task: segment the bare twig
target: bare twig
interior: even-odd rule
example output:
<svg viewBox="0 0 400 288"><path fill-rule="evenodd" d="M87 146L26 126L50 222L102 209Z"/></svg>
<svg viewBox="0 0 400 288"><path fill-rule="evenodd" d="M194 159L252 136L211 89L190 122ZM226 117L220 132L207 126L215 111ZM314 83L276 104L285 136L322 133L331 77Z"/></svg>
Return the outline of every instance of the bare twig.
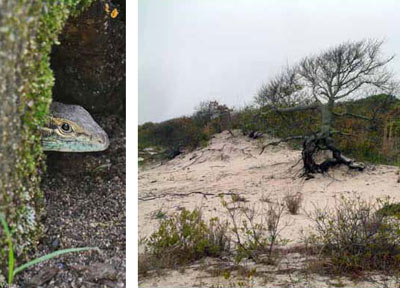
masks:
<svg viewBox="0 0 400 288"><path fill-rule="evenodd" d="M263 146L261 151L260 154L261 155L264 151L266 147L271 146L275 146L283 142L287 142L291 140L301 139L305 139L306 136L301 136L302 135L298 136L293 136L278 140L279 141L271 142Z"/></svg>

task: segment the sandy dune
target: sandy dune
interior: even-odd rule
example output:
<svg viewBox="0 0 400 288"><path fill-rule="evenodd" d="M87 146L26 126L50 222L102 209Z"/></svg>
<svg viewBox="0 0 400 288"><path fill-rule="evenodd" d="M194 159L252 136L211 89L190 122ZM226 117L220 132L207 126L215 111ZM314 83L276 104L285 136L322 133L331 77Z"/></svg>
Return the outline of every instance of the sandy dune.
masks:
<svg viewBox="0 0 400 288"><path fill-rule="evenodd" d="M270 146L260 156L261 144L275 140L267 137L262 140L254 140L241 135L238 131L233 138L227 131L217 135L210 141L209 146L177 157L164 165L142 169L139 173L139 237L149 236L157 227L157 221L154 216L160 209L169 213L177 212L183 207L190 209L201 207L205 217L217 216L223 219L226 215L219 196L221 194L227 197L234 193L246 198L249 204L260 204L260 199L268 197L271 201L278 202L288 193L301 192L303 197L302 211L297 215L285 214L281 223L288 225L282 232L283 237L290 240L289 246L298 244L303 230L310 229L311 222L306 215L317 207L331 207L340 195L358 195L365 199L372 200L389 196L396 200L400 200L400 185L397 181L397 167L389 166L368 166L364 172L349 171L345 166L337 168L324 175L318 175L314 178L306 181L298 176L301 174L301 152L289 149L285 144ZM210 277L207 273L190 266L184 273L173 271L162 277L149 277L141 281L141 287L215 287L229 287L229 280ZM315 276L311 279L294 282L293 277L284 273L280 275L272 275L270 281L254 278L253 287L274 287L281 285L288 287L330 287L332 279ZM346 287L380 287L379 275L364 284L342 281ZM288 259L284 259L281 264L297 262L289 258L297 255L290 255ZM266 267L258 267L257 271L264 269ZM143 251L143 247L139 247L139 251Z"/></svg>

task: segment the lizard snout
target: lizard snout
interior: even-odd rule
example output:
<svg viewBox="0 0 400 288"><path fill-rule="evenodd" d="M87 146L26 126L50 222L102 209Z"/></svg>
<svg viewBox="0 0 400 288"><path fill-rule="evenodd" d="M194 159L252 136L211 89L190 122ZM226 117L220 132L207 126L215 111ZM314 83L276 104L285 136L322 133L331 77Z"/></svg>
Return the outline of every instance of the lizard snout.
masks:
<svg viewBox="0 0 400 288"><path fill-rule="evenodd" d="M99 142L102 147L102 150L104 150L108 148L109 146L109 140L108 136L105 132L101 134L100 133Z"/></svg>

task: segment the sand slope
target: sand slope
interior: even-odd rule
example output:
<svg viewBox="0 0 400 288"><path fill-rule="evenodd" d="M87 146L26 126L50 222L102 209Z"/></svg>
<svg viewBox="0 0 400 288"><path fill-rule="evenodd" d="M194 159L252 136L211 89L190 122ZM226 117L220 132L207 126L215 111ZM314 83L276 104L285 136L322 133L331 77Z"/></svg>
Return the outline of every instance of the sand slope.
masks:
<svg viewBox="0 0 400 288"><path fill-rule="evenodd" d="M269 147L260 155L262 142L266 143L275 140L267 137L261 140L254 140L243 136L236 130L234 138L227 132L216 135L206 147L187 154L181 155L163 165L140 170L139 175L139 237L149 236L157 227L157 221L154 216L160 209L169 213L177 212L183 207L190 209L201 207L206 217L226 217L218 195L222 194L229 198L232 193L245 197L250 205L260 203L260 199L267 197L273 201L278 202L288 193L301 192L303 197L302 211L297 215L284 214L282 223L289 225L282 232L283 237L290 240L289 246L298 243L301 236L301 231L309 229L311 223L306 214L318 207L331 207L340 195L351 195L356 194L363 198L371 200L388 196L400 201L400 185L397 181L397 167L389 166L368 166L364 172L351 171L344 167L337 168L324 175L318 175L314 178L306 181L298 176L301 174L301 151L291 150L284 144ZM194 279L202 279L203 271L188 270L182 274L176 271L169 273L168 277L151 277L142 281L141 287L191 287L201 283L200 287L207 287L211 285L223 287L229 283L207 277L205 283ZM272 287L288 280L286 275L275 275ZM317 287L330 287L325 285L329 279L315 280ZM361 287L381 287L369 282ZM256 281L255 286L260 285L265 286ZM143 251L143 247L139 247L139 251ZM304 287L299 285L290 287Z"/></svg>

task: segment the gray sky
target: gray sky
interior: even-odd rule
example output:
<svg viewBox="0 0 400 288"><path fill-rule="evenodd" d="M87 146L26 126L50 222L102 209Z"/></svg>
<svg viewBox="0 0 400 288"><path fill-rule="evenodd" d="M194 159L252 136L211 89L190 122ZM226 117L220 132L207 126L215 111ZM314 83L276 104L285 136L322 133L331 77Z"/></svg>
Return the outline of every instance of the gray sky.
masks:
<svg viewBox="0 0 400 288"><path fill-rule="evenodd" d="M386 57L400 51L400 1L377 1L358 0L348 1L243 0L139 0L139 124L149 121L158 122L184 115L191 115L198 104L202 101L215 99L228 106L241 107L252 102L260 86L288 64L294 64L303 57L314 54L347 40L361 40L367 38L384 39L383 53ZM400 74L400 55L392 62L391 68L395 73Z"/></svg>

